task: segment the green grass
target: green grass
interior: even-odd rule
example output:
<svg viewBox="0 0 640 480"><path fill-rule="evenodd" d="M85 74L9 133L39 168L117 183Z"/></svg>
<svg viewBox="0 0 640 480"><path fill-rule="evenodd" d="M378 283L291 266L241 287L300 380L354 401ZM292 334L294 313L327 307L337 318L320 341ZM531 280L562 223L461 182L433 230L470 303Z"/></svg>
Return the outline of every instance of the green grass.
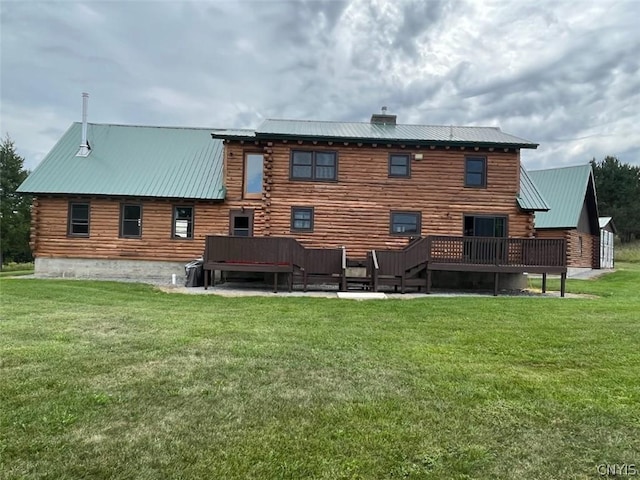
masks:
<svg viewBox="0 0 640 480"><path fill-rule="evenodd" d="M636 240L636 241L628 243L622 244L616 244L614 250L615 262L627 262L640 263L640 240Z"/></svg>
<svg viewBox="0 0 640 480"><path fill-rule="evenodd" d="M568 292L590 293L598 298L473 297L359 302L316 298L239 298L166 294L144 285L35 279L1 279L0 362L0 479L164 478L241 479L253 478L394 479L549 479L600 478L597 464L640 464L640 264L625 264L617 272L594 281L568 280Z"/></svg>
<svg viewBox="0 0 640 480"><path fill-rule="evenodd" d="M16 276L20 276L29 275L34 273L34 263L12 263L14 262L3 265L0 271L0 277Z"/></svg>

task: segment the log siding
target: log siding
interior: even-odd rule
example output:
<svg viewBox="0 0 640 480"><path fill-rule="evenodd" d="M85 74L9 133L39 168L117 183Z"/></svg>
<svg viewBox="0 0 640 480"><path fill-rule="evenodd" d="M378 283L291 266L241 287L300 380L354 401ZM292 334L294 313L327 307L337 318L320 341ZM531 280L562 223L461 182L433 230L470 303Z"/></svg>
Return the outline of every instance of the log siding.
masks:
<svg viewBox="0 0 640 480"><path fill-rule="evenodd" d="M516 201L519 185L520 160L518 150L486 149L478 151L457 147L417 148L394 144L360 146L346 142L328 142L276 141L262 143L265 156L264 188L260 214L255 216L254 235L295 236L306 246L323 247L346 246L350 256L364 257L369 249L391 249L404 247L409 239L389 233L391 211L421 211L421 235L462 235L465 215L471 212L487 215L500 215L508 217L509 237L533 237L533 215L518 209ZM338 151L338 182L291 180L291 150ZM486 157L486 188L465 187L465 167L470 151L472 155ZM291 206L314 208L314 232L291 232ZM243 152L255 148L254 142L226 142L226 172L235 172L237 160L243 158ZM411 157L411 177L389 177L389 155L406 152ZM242 185L236 175L227 176L227 199L234 202L241 199ZM415 154L422 154L422 160L415 159Z"/></svg>
<svg viewBox="0 0 640 480"><path fill-rule="evenodd" d="M535 234L536 238L564 238L567 242L567 266L573 268L599 268L599 240L598 236L578 231L577 229L538 229Z"/></svg>

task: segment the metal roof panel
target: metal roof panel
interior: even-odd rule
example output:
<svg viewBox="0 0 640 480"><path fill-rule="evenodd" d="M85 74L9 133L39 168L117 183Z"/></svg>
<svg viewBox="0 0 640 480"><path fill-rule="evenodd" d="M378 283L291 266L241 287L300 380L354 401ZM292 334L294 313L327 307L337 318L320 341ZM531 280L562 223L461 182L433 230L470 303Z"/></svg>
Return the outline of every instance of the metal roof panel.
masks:
<svg viewBox="0 0 640 480"><path fill-rule="evenodd" d="M521 164L520 171L520 191L517 200L518 204L522 210L529 211L549 211L549 206L537 187L535 183L528 174L525 168Z"/></svg>
<svg viewBox="0 0 640 480"><path fill-rule="evenodd" d="M81 123L74 123L20 187L18 191L25 193L132 196L218 200L224 198L223 172L223 144L221 140L212 139L208 128L153 127L145 126L101 124L88 124L88 139L92 152L86 157L76 157L81 139Z"/></svg>
<svg viewBox="0 0 640 480"><path fill-rule="evenodd" d="M449 143L469 143L514 146L525 148L537 148L538 144L503 132L498 127L442 126L427 125L383 124L360 122L339 122L317 121L283 120L267 119L256 131L256 137L265 136L318 137L360 140L401 141L423 141Z"/></svg>
<svg viewBox="0 0 640 480"><path fill-rule="evenodd" d="M591 166L588 164L582 165L534 171L528 172L529 176L533 180L551 208L548 212L539 212L535 214L535 228L576 228L585 200L589 179L592 174Z"/></svg>

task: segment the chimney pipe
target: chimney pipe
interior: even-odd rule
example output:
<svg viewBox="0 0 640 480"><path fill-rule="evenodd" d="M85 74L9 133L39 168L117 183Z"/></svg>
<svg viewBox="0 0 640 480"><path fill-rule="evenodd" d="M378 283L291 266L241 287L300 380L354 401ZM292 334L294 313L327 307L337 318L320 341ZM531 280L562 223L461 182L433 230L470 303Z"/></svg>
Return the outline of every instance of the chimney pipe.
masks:
<svg viewBox="0 0 640 480"><path fill-rule="evenodd" d="M88 103L88 93L84 92L82 94L83 101L82 108L82 146L87 146L87 125Z"/></svg>
<svg viewBox="0 0 640 480"><path fill-rule="evenodd" d="M87 122L88 104L88 100L89 94L83 91L82 96L83 101L82 106L82 136L81 141L80 148L76 156L84 157L88 156L91 150L87 138Z"/></svg>

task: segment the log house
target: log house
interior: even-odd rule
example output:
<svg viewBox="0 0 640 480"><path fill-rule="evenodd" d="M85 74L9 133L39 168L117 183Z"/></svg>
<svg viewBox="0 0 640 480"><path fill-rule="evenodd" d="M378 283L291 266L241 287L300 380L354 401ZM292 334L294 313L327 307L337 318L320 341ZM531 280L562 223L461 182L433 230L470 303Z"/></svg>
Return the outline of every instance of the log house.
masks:
<svg viewBox="0 0 640 480"><path fill-rule="evenodd" d="M520 148L537 148L536 144L505 133L496 128L400 125L394 115L373 115L370 122L353 123L268 120L256 130L225 130L93 124L74 123L18 191L34 195L31 243L38 275L127 277L130 271L141 277L166 278L170 273L183 274L184 263L202 256L206 235L268 236L293 237L306 247L345 247L351 260L363 260L371 249L402 249L415 237L437 235L534 238L534 213L549 208L520 163Z"/></svg>

